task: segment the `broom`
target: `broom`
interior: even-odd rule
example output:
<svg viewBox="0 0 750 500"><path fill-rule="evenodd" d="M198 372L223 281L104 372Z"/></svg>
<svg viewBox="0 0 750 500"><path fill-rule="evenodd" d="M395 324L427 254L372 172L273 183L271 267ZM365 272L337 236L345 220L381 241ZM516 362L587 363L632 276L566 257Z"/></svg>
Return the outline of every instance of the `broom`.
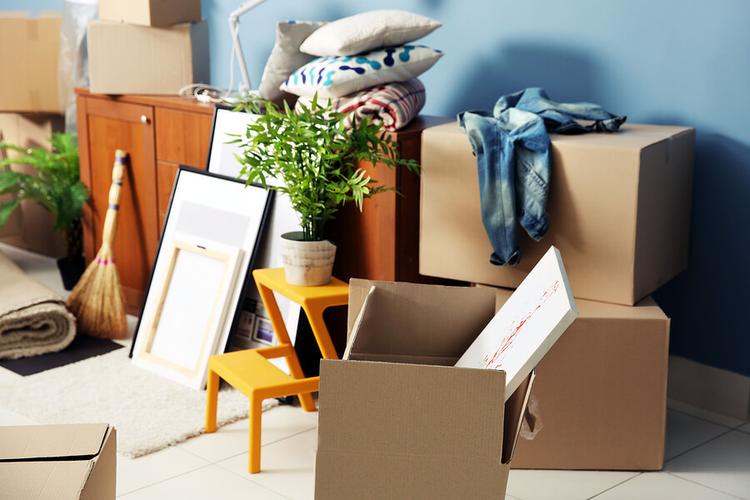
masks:
<svg viewBox="0 0 750 500"><path fill-rule="evenodd" d="M112 182L109 193L109 201L104 224L102 245L95 258L90 264L68 298L67 306L76 317L78 330L83 333L94 337L118 339L127 338L127 323L123 295L117 270L114 263L112 246L115 234L120 193L126 156L124 151L118 149L115 153L115 160L112 172Z"/></svg>

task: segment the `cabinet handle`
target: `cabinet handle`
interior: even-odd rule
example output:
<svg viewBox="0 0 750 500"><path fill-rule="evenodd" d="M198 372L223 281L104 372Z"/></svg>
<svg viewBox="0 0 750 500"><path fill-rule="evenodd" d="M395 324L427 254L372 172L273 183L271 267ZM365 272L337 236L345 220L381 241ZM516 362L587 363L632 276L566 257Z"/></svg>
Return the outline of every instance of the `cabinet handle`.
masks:
<svg viewBox="0 0 750 500"><path fill-rule="evenodd" d="M140 118L140 122L145 125L149 124L149 118L145 115L141 115Z"/></svg>

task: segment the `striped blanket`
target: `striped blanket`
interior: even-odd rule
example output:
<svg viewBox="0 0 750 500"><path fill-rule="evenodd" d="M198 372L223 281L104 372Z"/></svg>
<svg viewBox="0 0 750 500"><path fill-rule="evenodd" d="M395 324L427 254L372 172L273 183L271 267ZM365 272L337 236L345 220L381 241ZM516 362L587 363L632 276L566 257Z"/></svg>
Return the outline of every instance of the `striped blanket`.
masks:
<svg viewBox="0 0 750 500"><path fill-rule="evenodd" d="M415 78L404 82L394 82L373 87L345 96L331 99L335 110L348 115L344 121L349 126L353 120L368 117L375 123L382 123L386 130L392 131L401 129L419 114L425 103L425 88L421 81ZM308 97L301 97L297 100L296 107L304 106L309 107L313 99Z"/></svg>

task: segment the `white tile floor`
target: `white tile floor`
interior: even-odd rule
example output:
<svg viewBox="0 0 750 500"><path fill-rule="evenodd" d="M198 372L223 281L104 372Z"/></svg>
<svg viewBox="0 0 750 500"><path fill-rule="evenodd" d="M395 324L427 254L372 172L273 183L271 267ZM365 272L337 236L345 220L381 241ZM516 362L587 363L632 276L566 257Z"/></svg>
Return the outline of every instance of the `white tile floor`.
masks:
<svg viewBox="0 0 750 500"><path fill-rule="evenodd" d="M135 460L118 458L117 492L119 497L127 500L196 499L308 499L313 497L317 414L303 412L300 408L283 406L264 413L262 459L263 473L252 475L247 474L247 422L243 421L221 428L216 434L200 436L184 443ZM750 424L671 401L668 416L666 451L667 461L664 471L655 473L563 471L511 471L507 498L518 500L568 499L629 500L709 500L750 499ZM30 273L50 286L61 289L53 261L0 245L0 250L8 254ZM0 408L0 425L15 425L33 423L24 417ZM12 380L16 375L0 369L0 381Z"/></svg>

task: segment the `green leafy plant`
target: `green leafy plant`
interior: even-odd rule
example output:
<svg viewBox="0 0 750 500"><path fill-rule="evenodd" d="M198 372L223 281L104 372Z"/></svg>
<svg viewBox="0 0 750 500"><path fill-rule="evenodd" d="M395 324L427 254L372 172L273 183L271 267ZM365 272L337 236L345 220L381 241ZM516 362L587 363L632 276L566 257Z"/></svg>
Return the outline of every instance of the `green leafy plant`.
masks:
<svg viewBox="0 0 750 500"><path fill-rule="evenodd" d="M293 111L285 102L282 108L269 101L248 103L244 108L260 114L257 121L249 125L245 134L230 141L241 145L243 153L238 159L242 165L240 176L248 183L260 183L265 187L288 195L292 206L299 216L304 240L315 241L323 239L325 224L332 219L343 204L353 201L361 211L364 199L394 188L382 185L359 166L361 162L384 165L390 168L404 167L414 172L419 172L419 165L413 160L400 158L397 145L389 133L369 119L357 120L348 127L344 122L345 115L334 111L331 101L321 105L316 96L309 106L302 106ZM281 185L272 184L273 179L284 181Z"/></svg>
<svg viewBox="0 0 750 500"><path fill-rule="evenodd" d="M89 196L79 177L79 160L76 136L72 134L56 133L51 138L51 151L44 148L25 148L14 144L0 143L0 148L18 153L15 157L0 159L0 195L9 194L15 195L8 200L0 203L0 226L4 225L10 216L23 200L33 200L53 214L55 229L68 232L79 232L82 210ZM35 173L29 174L4 168L11 165L26 165L34 168Z"/></svg>

